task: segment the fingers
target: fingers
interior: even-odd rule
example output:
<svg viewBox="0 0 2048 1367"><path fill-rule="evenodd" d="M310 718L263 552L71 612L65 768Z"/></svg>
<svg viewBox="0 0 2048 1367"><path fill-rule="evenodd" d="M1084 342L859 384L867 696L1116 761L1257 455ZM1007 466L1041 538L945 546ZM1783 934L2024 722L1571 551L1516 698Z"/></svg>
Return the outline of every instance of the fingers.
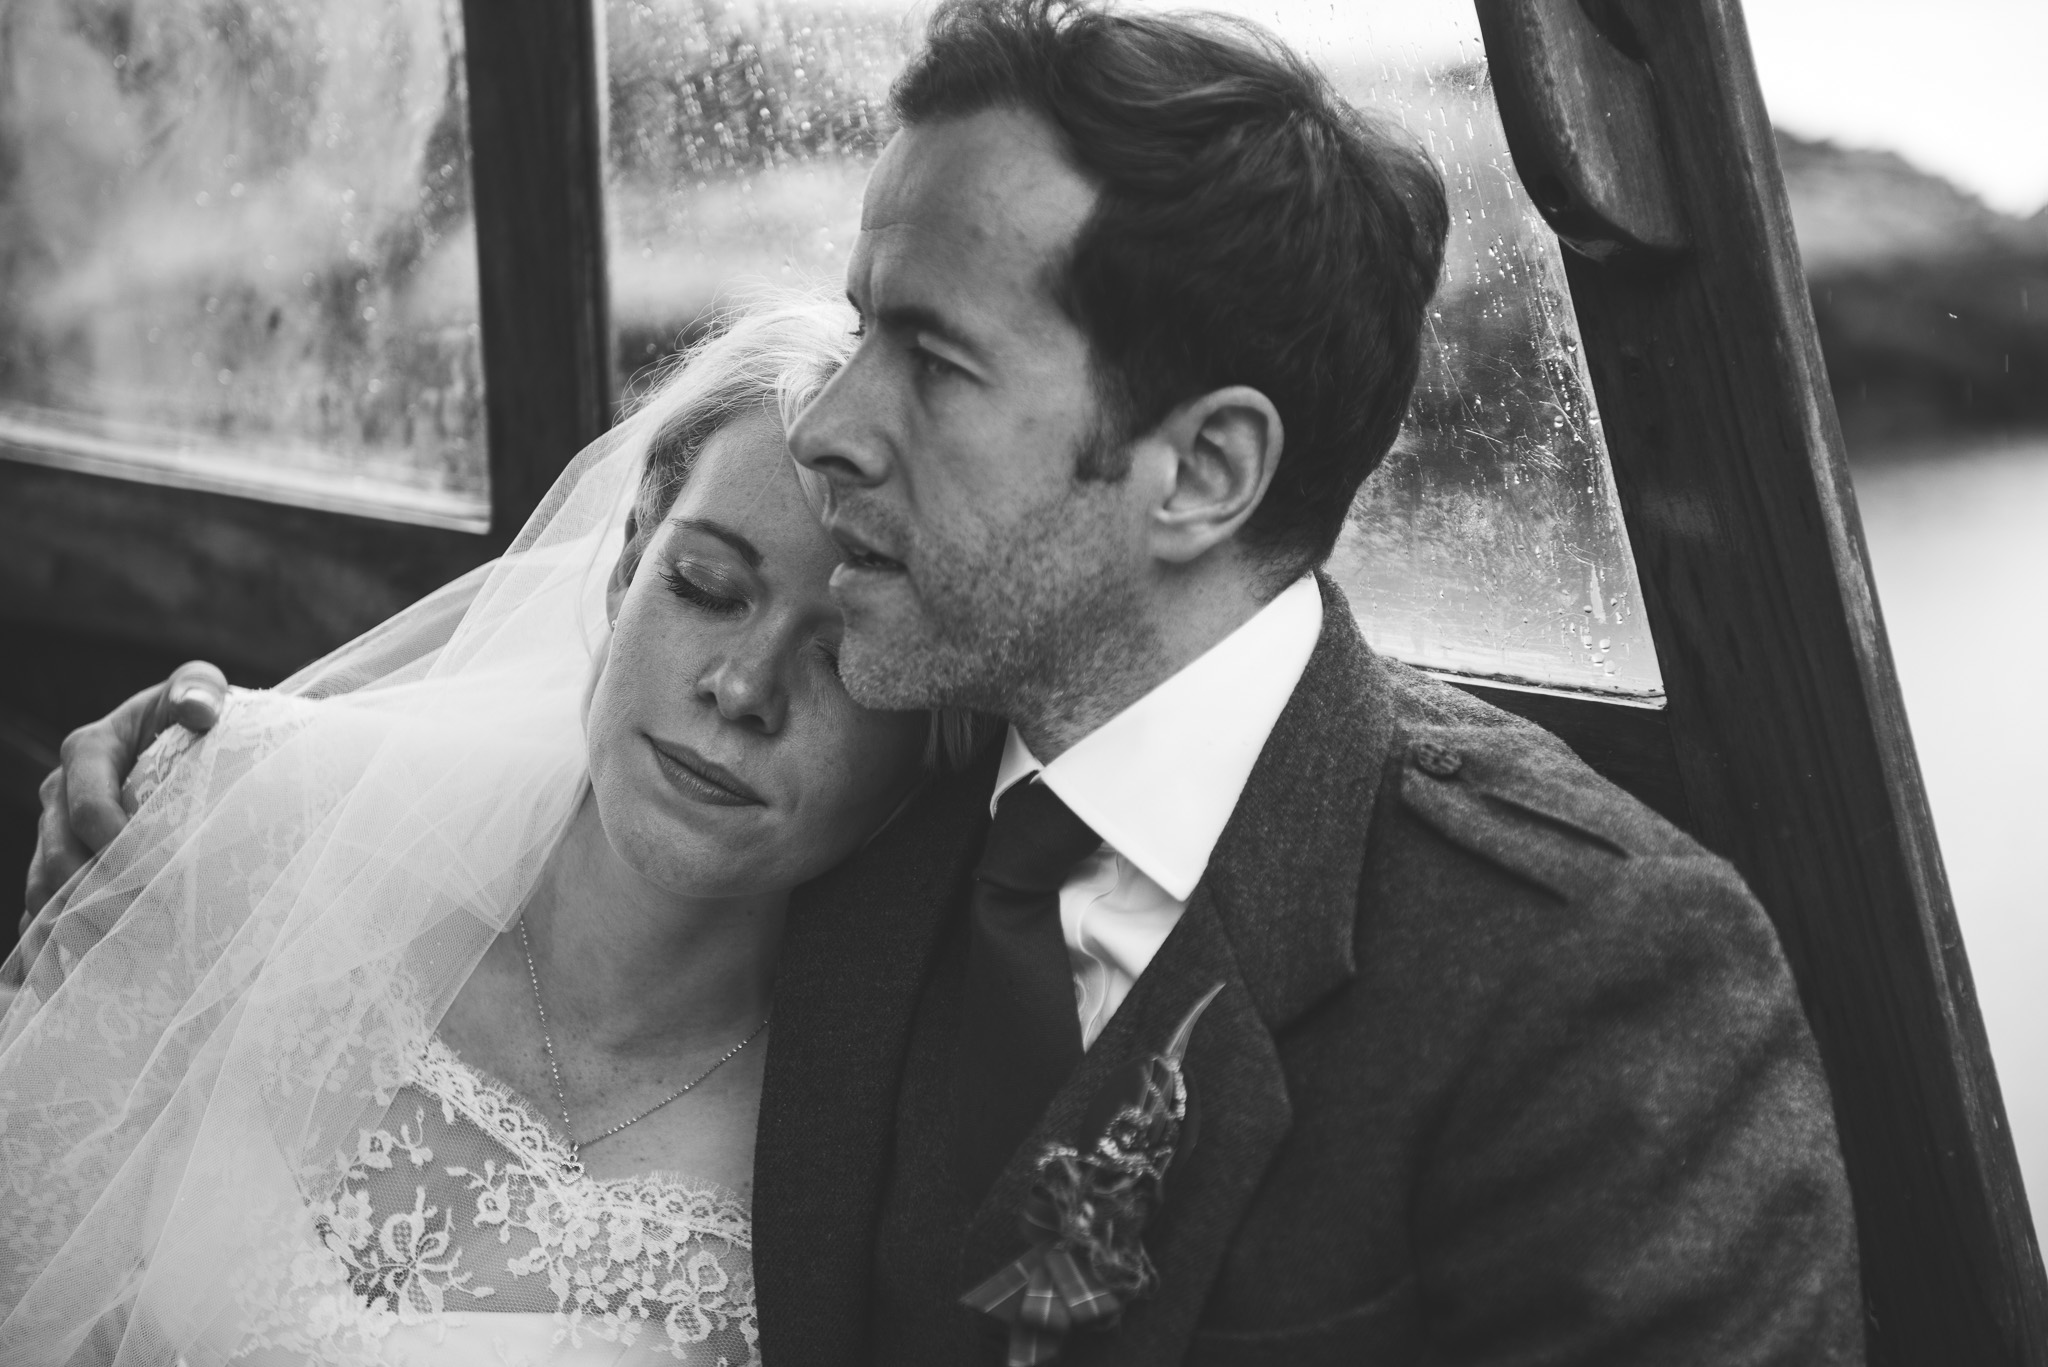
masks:
<svg viewBox="0 0 2048 1367"><path fill-rule="evenodd" d="M22 937L26 943L35 916L90 856L91 851L71 833L65 796L62 769L49 774L41 785L37 845L29 867L25 891L25 910L22 920Z"/></svg>
<svg viewBox="0 0 2048 1367"><path fill-rule="evenodd" d="M42 783L37 847L30 866L25 892L29 913L41 908L94 853L109 844L125 825L129 814L122 803L121 788L140 753L166 727L177 723L196 731L210 730L220 719L228 693L225 675L213 664L196 661L180 666L165 683L135 694L104 718L73 731L61 744L59 769ZM31 928L25 921L24 939Z"/></svg>
<svg viewBox="0 0 2048 1367"><path fill-rule="evenodd" d="M60 746L61 798L67 836L83 844L89 852L104 848L125 825L128 815L120 802L120 789L138 754L163 726L156 716L168 683L135 694L106 717L70 732Z"/></svg>
<svg viewBox="0 0 2048 1367"><path fill-rule="evenodd" d="M208 732L218 721L224 707L228 689L227 679L217 666L205 661L192 661L180 666L170 677L163 690L163 704L156 731L173 723L182 725L195 732ZM150 736L141 739L137 752L155 736L153 731Z"/></svg>

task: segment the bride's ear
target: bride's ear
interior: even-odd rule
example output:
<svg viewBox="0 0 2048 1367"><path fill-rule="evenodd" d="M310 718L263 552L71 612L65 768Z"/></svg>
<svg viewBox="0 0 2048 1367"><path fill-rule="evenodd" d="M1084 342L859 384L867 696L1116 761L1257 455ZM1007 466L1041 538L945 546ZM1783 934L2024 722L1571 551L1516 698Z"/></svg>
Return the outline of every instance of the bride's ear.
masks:
<svg viewBox="0 0 2048 1367"><path fill-rule="evenodd" d="M606 590L606 614L609 622L615 623L624 597L630 586L645 548L643 540L639 533L637 509L628 513L624 527L625 535L622 549L609 577Z"/></svg>
<svg viewBox="0 0 2048 1367"><path fill-rule="evenodd" d="M622 602L632 582L645 546L638 530L637 512L629 512L625 524L624 542L607 581L605 596L605 609L608 625L615 626ZM586 722L597 690L609 664L612 639L607 636L604 648L596 657L584 694L582 711Z"/></svg>

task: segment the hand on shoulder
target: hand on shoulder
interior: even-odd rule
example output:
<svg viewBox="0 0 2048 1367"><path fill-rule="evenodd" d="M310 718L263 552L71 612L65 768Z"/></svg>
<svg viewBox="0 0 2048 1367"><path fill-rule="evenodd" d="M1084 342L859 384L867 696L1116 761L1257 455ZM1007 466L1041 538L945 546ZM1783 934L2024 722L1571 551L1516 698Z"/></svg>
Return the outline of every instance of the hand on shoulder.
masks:
<svg viewBox="0 0 2048 1367"><path fill-rule="evenodd" d="M164 729L175 724L203 734L216 724L224 708L228 685L222 670L208 662L196 661L180 666L164 682L134 694L111 713L68 734L61 747L60 764L41 784L37 845L27 875L19 964L30 964L48 933L48 918L40 916L71 878L120 833L132 812L122 798L123 787L137 759Z"/></svg>

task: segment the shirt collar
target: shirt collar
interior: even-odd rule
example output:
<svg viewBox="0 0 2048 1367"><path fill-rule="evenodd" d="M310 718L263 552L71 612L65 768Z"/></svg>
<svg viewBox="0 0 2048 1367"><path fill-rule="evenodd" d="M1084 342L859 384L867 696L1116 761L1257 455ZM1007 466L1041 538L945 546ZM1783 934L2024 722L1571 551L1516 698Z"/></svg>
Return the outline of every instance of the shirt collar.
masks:
<svg viewBox="0 0 2048 1367"><path fill-rule="evenodd" d="M1177 900L1186 901L1200 878L1278 717L1292 695L1321 634L1323 603L1314 577L1305 575L1221 641L1048 764L1036 760L1012 727L1000 765L990 809L1012 785L1036 775L1109 845Z"/></svg>

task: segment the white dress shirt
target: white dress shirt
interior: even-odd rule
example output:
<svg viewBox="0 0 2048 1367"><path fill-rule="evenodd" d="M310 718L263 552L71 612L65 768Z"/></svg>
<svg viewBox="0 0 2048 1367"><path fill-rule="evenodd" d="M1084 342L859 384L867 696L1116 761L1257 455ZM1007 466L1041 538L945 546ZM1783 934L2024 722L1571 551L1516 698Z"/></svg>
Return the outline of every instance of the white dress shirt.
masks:
<svg viewBox="0 0 2048 1367"><path fill-rule="evenodd" d="M1036 775L1105 842L1075 868L1059 894L1062 928L1073 970L1084 1048L1091 1046L1174 927L1202 874L1273 727L1300 680L1321 631L1323 604L1314 578L1304 575L1223 640L1048 764L1034 758L1013 728L1008 735L990 808L1013 785Z"/></svg>

